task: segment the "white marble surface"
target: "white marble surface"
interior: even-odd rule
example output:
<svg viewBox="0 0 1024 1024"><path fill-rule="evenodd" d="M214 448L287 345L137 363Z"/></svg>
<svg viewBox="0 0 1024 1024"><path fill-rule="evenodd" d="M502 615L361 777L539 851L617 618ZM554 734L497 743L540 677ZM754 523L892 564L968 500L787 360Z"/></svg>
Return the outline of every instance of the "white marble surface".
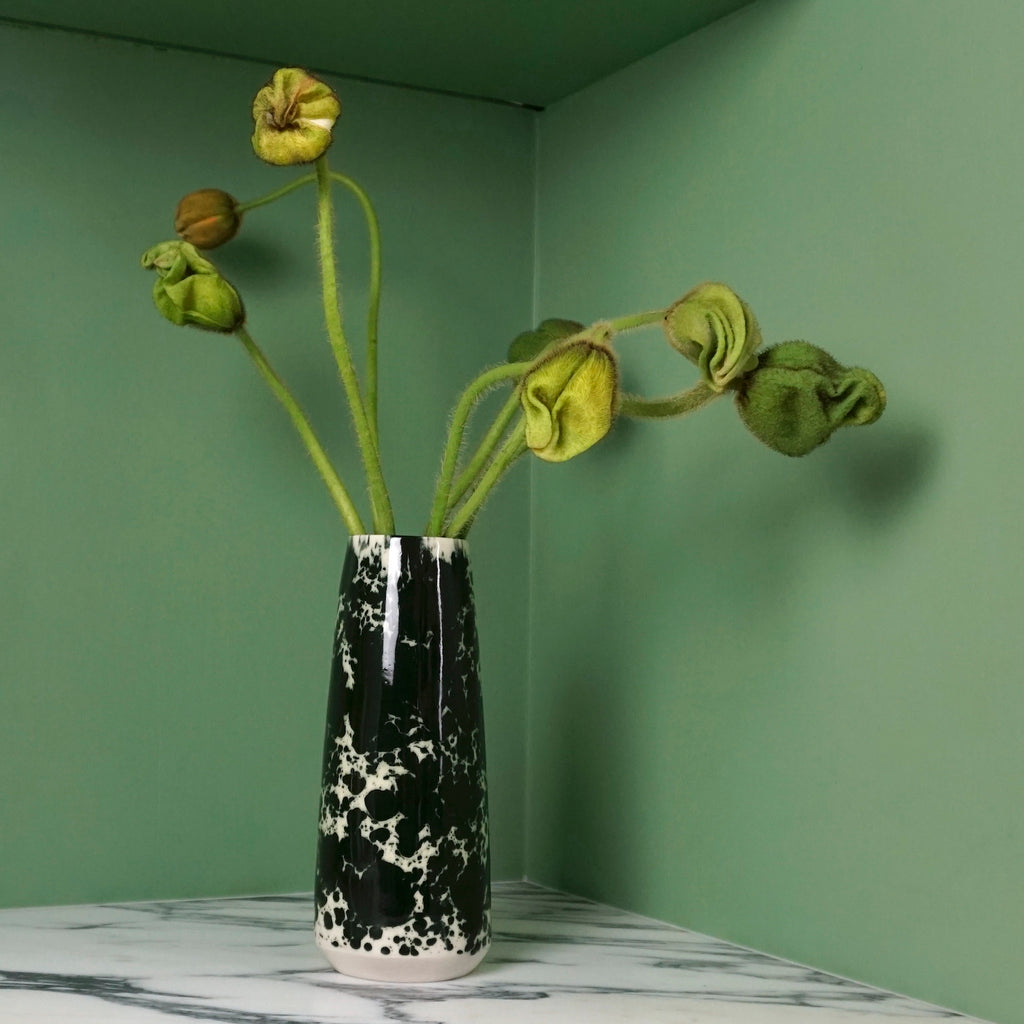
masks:
<svg viewBox="0 0 1024 1024"><path fill-rule="evenodd" d="M215 1021L236 1024L376 1024L387 1021L405 1024L705 1024L851 1024L958 1021L973 1019L528 883L498 883L494 888L494 943L488 959L470 977L428 985L391 985L344 978L330 970L312 943L312 901L309 895L0 910L0 1023L5 1024L102 1024Z"/></svg>

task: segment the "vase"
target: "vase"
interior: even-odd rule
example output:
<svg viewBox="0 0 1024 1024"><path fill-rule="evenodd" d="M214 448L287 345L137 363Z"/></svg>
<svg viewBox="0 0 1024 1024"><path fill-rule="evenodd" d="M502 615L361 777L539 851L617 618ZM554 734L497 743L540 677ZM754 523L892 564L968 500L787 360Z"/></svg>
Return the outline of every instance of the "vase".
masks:
<svg viewBox="0 0 1024 1024"><path fill-rule="evenodd" d="M438 537L363 535L350 537L341 578L326 721L315 891L315 941L336 971L356 977L399 982L441 981L467 974L485 957L490 941L490 875L484 737L474 599L466 542Z"/></svg>

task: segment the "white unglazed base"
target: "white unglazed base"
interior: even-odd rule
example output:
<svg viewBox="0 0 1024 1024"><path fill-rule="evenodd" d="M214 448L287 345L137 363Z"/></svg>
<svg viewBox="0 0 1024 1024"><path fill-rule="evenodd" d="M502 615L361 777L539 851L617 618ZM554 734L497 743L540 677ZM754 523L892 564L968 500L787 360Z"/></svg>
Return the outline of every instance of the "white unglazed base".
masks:
<svg viewBox="0 0 1024 1024"><path fill-rule="evenodd" d="M421 953L416 956L384 955L379 953L325 945L318 941L317 945L335 970L348 976L369 980L399 983L412 983L445 981L463 976L471 972L487 955L489 946L473 954L442 951L435 953Z"/></svg>

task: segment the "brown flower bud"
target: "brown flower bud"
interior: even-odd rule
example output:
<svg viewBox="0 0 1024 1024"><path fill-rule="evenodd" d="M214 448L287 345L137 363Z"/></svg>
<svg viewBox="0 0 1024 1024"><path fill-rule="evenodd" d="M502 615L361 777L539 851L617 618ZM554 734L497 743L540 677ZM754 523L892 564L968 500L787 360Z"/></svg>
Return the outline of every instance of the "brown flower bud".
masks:
<svg viewBox="0 0 1024 1024"><path fill-rule="evenodd" d="M182 198L177 207L174 224L175 230L183 240L201 249L212 249L232 239L240 227L242 217L237 211L237 201L229 194L219 189L208 188L194 191Z"/></svg>

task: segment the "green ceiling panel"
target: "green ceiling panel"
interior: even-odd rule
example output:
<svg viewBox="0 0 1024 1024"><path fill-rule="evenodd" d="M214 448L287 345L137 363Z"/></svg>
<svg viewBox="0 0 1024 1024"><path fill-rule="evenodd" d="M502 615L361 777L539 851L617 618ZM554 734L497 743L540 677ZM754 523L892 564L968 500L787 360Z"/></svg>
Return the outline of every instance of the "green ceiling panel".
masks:
<svg viewBox="0 0 1024 1024"><path fill-rule="evenodd" d="M172 5L117 0L0 0L0 18L41 24L285 64L296 64L334 73L543 107L743 6L750 0L645 0L628 6L613 0L547 0L543 2L458 0L433 5L404 0L303 5L262 0L180 0Z"/></svg>

